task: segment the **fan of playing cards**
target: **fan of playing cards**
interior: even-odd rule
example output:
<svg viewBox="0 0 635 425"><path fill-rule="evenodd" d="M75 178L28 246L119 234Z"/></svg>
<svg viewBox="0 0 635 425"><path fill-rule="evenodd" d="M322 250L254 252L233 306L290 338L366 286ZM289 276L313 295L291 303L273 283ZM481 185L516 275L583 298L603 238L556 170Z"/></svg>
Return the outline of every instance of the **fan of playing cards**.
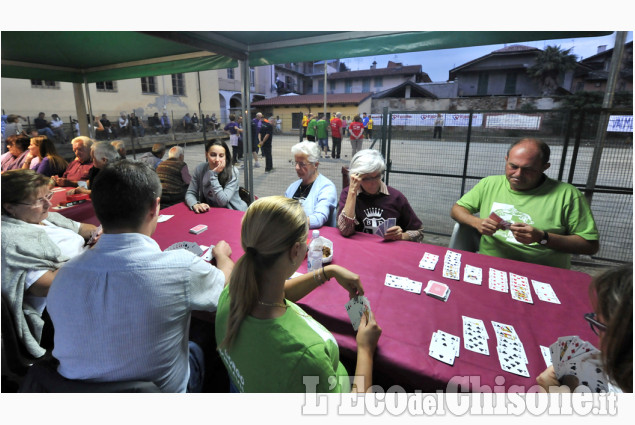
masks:
<svg viewBox="0 0 635 425"><path fill-rule="evenodd" d="M607 380L602 368L600 351L590 343L582 340L577 336L566 336L560 338L549 347L552 362L556 376L560 380L566 375L572 375L577 377L580 385L585 385L593 392L608 392Z"/></svg>
<svg viewBox="0 0 635 425"><path fill-rule="evenodd" d="M396 225L396 218L388 218L376 227L373 229L373 233L382 237L382 238L386 235L387 230Z"/></svg>
<svg viewBox="0 0 635 425"><path fill-rule="evenodd" d="M369 300L364 296L359 295L349 300L345 307L351 321L354 330L357 331L358 329L363 315L367 315L367 320L371 310Z"/></svg>
<svg viewBox="0 0 635 425"><path fill-rule="evenodd" d="M201 248L197 243L193 242L178 242L163 250L166 251L181 249L185 249L189 251L198 256L202 255L203 254L203 250Z"/></svg>

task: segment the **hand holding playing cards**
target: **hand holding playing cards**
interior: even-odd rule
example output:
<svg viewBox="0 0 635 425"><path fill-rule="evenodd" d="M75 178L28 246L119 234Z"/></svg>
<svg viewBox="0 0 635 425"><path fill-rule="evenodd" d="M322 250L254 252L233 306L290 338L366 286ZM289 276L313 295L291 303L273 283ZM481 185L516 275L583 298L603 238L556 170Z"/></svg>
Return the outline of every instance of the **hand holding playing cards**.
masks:
<svg viewBox="0 0 635 425"><path fill-rule="evenodd" d="M382 332L382 330L377 323L373 314L370 310L368 313L363 315L361 319L356 338L358 350L365 350L371 354L375 352L378 341Z"/></svg>
<svg viewBox="0 0 635 425"><path fill-rule="evenodd" d="M549 387L554 386L560 386L560 383L557 378L555 372L553 365L543 371L536 379L537 384L541 386L545 391L545 392L549 392Z"/></svg>
<svg viewBox="0 0 635 425"><path fill-rule="evenodd" d="M488 217L489 218L482 219L480 223L478 224L477 229L482 235L491 236L498 230L499 230L499 224L495 221Z"/></svg>
<svg viewBox="0 0 635 425"><path fill-rule="evenodd" d="M515 223L510 226L510 230L511 230L514 237L518 242L525 244L529 244L534 242L538 242L542 239L544 232L529 225L524 223Z"/></svg>
<svg viewBox="0 0 635 425"><path fill-rule="evenodd" d="M571 375L567 375L563 376L561 382L557 379L554 367L553 365L544 370L536 379L536 382L541 386L544 391L549 393L555 387L559 388L562 386L568 387L569 391L573 392L579 385L579 379L575 376ZM563 392L561 390L556 392ZM566 387L565 390L566 393Z"/></svg>
<svg viewBox="0 0 635 425"><path fill-rule="evenodd" d="M408 234L403 232L400 226L395 226L388 228L384 236L384 239L389 240L401 240L408 237Z"/></svg>
<svg viewBox="0 0 635 425"><path fill-rule="evenodd" d="M221 240L212 248L212 251L214 258L217 258L225 256L226 257L230 257L232 253L232 251L230 245L226 242L227 241Z"/></svg>
<svg viewBox="0 0 635 425"><path fill-rule="evenodd" d="M210 206L208 204L204 203L198 203L192 206L192 210L197 214L206 212L210 210Z"/></svg>
<svg viewBox="0 0 635 425"><path fill-rule="evenodd" d="M337 281L343 288L349 292L349 298L352 298L358 295L364 295L364 292L359 275L356 274L340 266L336 265L329 265L326 269L327 273L329 277L334 277Z"/></svg>

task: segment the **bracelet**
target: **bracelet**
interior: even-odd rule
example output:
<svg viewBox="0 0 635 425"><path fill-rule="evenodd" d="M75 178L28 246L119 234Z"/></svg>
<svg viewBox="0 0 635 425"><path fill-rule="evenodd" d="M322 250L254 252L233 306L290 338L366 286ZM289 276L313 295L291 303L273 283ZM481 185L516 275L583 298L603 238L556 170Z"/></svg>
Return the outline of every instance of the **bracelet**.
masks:
<svg viewBox="0 0 635 425"><path fill-rule="evenodd" d="M355 221L355 218L348 217L344 212L343 210L341 213L341 214L344 218L349 220L350 221Z"/></svg>
<svg viewBox="0 0 635 425"><path fill-rule="evenodd" d="M325 267L323 264L322 268L322 272L324 280L323 283L324 283L330 280L330 278L328 278L326 273L325 271Z"/></svg>
<svg viewBox="0 0 635 425"><path fill-rule="evenodd" d="M316 274L317 270L314 270L313 273L313 278L315 282L319 285L320 285L320 283L317 279Z"/></svg>

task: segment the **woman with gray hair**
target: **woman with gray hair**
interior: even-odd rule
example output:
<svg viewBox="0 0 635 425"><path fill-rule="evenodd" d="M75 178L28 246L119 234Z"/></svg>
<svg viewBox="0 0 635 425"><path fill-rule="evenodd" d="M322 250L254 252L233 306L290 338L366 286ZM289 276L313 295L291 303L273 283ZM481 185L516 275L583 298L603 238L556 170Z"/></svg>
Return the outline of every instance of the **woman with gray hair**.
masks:
<svg viewBox="0 0 635 425"><path fill-rule="evenodd" d="M98 239L101 233L93 224L75 222L57 213L49 213L53 193L49 189L49 178L30 169L20 169L4 172L1 177L1 223L2 267L1 280L3 303L7 302L11 314L16 325L20 341L33 357L42 357L52 341L45 341L44 320L42 315L46 306L46 297L59 268L70 259L80 254Z"/></svg>
<svg viewBox="0 0 635 425"><path fill-rule="evenodd" d="M378 150L366 149L360 151L353 156L349 169L350 185L342 190L339 203L337 226L343 236L349 236L358 231L369 233L378 234L388 240L407 240L419 242L424 238L422 223L417 216L404 195L400 192L381 181L382 175L386 168L384 160ZM384 228L386 221L394 221L395 225Z"/></svg>
<svg viewBox="0 0 635 425"><path fill-rule="evenodd" d="M300 179L292 183L285 192L285 197L298 200L302 205L308 220L310 229L319 228L325 225L336 227L336 220L337 192L334 183L318 172L320 153L318 146L315 142L304 141L296 144L290 149L295 158L293 162L296 173Z"/></svg>
<svg viewBox="0 0 635 425"><path fill-rule="evenodd" d="M91 157L93 161L93 166L89 171L87 182L86 181L87 187L78 186L77 188L69 190L67 193L68 195L79 194L91 194L91 189L94 179L102 168L108 164L119 160L120 158L118 153L112 145L108 142L104 141L105 142L97 142L91 145Z"/></svg>

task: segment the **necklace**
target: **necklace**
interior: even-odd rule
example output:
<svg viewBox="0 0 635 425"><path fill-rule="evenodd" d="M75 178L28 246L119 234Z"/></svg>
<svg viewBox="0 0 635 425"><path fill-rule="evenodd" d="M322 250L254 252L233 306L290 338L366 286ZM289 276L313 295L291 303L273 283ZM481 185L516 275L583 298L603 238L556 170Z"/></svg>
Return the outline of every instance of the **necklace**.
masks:
<svg viewBox="0 0 635 425"><path fill-rule="evenodd" d="M269 307L279 307L287 309L288 307L289 306L283 303L266 303L262 301L258 300L258 303L261 305Z"/></svg>
<svg viewBox="0 0 635 425"><path fill-rule="evenodd" d="M308 186L303 187L303 185L300 185L297 191L297 196L293 197L299 200L306 199L306 195L310 192L311 188L312 188L313 182L306 185Z"/></svg>

